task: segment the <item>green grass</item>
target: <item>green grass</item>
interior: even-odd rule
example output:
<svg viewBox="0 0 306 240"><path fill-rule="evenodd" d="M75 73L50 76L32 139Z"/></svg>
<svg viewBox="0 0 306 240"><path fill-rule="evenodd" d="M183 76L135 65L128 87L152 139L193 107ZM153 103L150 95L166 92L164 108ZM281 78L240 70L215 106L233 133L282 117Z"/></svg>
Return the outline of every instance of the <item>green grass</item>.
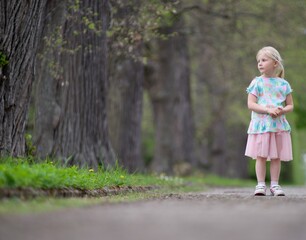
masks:
<svg viewBox="0 0 306 240"><path fill-rule="evenodd" d="M132 179L125 179L125 172L118 170L104 171L100 169L96 172L91 169L80 169L75 166L64 168L53 164L53 162L48 162L36 164L32 164L21 161L17 162L5 162L4 164L0 164L0 187L7 187L11 188L24 187L29 187L46 189L71 187L81 189L94 189L109 185L122 185L126 182L128 182Z"/></svg>
<svg viewBox="0 0 306 240"><path fill-rule="evenodd" d="M232 179L222 178L211 175L198 174L195 176L181 178L181 177L166 176L165 174L155 175L133 174L129 174L117 165L111 169L106 169L100 168L97 170L83 168L79 168L75 166L63 166L47 160L39 163L34 163L32 159L16 158L7 158L5 159L0 159L0 188L9 188L13 189L20 188L49 189L53 189L70 188L92 190L93 189L100 189L104 187L121 186L157 186L158 189L146 192L137 192L99 198L72 198L66 199L56 198L39 198L24 200L16 198L0 200L0 213L26 213L48 211L70 207L78 207L96 204L102 204L106 202L127 202L157 198L172 193L204 191L208 187L222 187L226 186L237 187L254 186L255 182L248 180Z"/></svg>
<svg viewBox="0 0 306 240"><path fill-rule="evenodd" d="M26 188L28 187L40 189L55 189L66 188L85 189L90 190L113 186L166 186L170 187L187 186L194 184L218 186L241 186L250 184L250 181L222 178L210 175L201 175L192 177L184 178L167 176L163 174L158 175L129 174L119 166L108 169L99 168L98 170L79 168L76 166L64 167L51 161L47 161L38 163L32 163L26 159L7 158L0 161L0 188Z"/></svg>
<svg viewBox="0 0 306 240"><path fill-rule="evenodd" d="M79 168L76 166L64 167L51 161L47 161L40 163L31 163L25 159L16 159L8 158L0 161L0 188L11 188L28 187L44 189L62 188L93 189L97 189L109 186L138 186L159 185L163 183L167 184L168 181L163 180L162 178L151 176L144 176L136 174L129 174L121 168L117 166L111 169L106 170L101 168L97 170L83 168ZM172 183L175 183L177 179L172 178Z"/></svg>
<svg viewBox="0 0 306 240"><path fill-rule="evenodd" d="M20 158L7 158L5 159L0 159L0 188L22 188L51 189L55 189L70 188L91 190L94 189L100 189L104 187L121 186L167 186L176 187L184 184L184 180L182 178L174 177L170 177L163 175L128 174L125 170L118 166L107 169L100 168L96 170L85 168L79 168L76 166L63 166L47 160L43 162L35 163L31 160Z"/></svg>

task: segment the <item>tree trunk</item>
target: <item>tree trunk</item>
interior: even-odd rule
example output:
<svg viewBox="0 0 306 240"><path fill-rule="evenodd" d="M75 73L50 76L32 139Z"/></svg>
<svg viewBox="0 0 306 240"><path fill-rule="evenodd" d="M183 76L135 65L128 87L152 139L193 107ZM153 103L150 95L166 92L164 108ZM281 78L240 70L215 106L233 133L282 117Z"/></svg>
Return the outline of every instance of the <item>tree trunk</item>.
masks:
<svg viewBox="0 0 306 240"><path fill-rule="evenodd" d="M130 47L132 50L128 56L118 56L115 54L111 54L117 52L115 47L110 53L111 64L110 70L107 113L109 122L109 128L112 145L117 155L119 164L131 172L139 171L143 169L143 161L141 155L141 129L142 113L143 91L144 69L142 62L136 58L141 56L143 44L141 39L137 40ZM124 26L131 31L134 23L130 21L131 16L137 16L138 12L134 8L129 5L134 4L141 4L139 0L135 0L117 6L115 2L113 6L117 8L117 14L113 16L119 22L125 22Z"/></svg>
<svg viewBox="0 0 306 240"><path fill-rule="evenodd" d="M1 121L0 126L0 155L4 155L8 154L14 156L20 156L25 154L25 140L24 136L26 117L30 99L31 88L34 76L34 61L43 25L42 22L46 0L19 1L15 0L8 1L4 0L0 0L0 52L6 56L9 62L8 65L4 66L0 78L0 117Z"/></svg>
<svg viewBox="0 0 306 240"><path fill-rule="evenodd" d="M194 151L194 127L191 106L189 70L189 60L186 36L179 30L183 28L184 22L182 16L175 16L174 21L172 26L163 29L166 34L177 32L177 35L169 37L167 40L159 40L156 51L158 54L158 61L154 70L155 74L150 77L148 85L149 94L152 102L155 122L155 151L152 166L152 170L156 172L165 172L170 174L174 173L179 174L186 174L190 169L196 162Z"/></svg>
<svg viewBox="0 0 306 240"><path fill-rule="evenodd" d="M108 135L108 125L106 115L107 50L106 31L108 26L110 9L108 0L101 1L83 1L77 2L69 1L65 11L65 22L60 32L59 39L62 43L60 49L53 49L49 55L55 66L59 64L61 67L51 74L49 66L47 77L38 85L37 92L39 107L36 123L41 124L41 130L36 124L36 138L38 150L42 156L48 156L51 150L52 155L71 164L96 168L100 165L108 166L114 164L115 159ZM49 27L56 31L55 27L62 22L62 7L57 6L59 12L51 17ZM45 95L41 94L48 85L50 87ZM43 66L40 73L45 75ZM47 30L47 35L53 31ZM46 114L47 118L41 118ZM53 82L44 83L49 80Z"/></svg>
<svg viewBox="0 0 306 240"><path fill-rule="evenodd" d="M227 140L226 117L226 94L224 90L219 85L219 89L215 88L217 91L212 90L212 97L211 95L212 101L212 123L209 131L211 139L210 154L210 160L212 164L212 171L220 176L226 176L228 168L227 149Z"/></svg>
<svg viewBox="0 0 306 240"><path fill-rule="evenodd" d="M38 56L36 63L37 74L35 86L35 112L34 135L34 143L36 147L36 154L38 157L45 158L52 155L52 151L54 146L54 132L58 126L61 110L59 105L56 100L57 83L61 80L63 70L60 65L60 60L62 49L62 43L63 25L65 21L65 14L67 5L67 1L55 0L48 0L46 8L46 13L43 35Z"/></svg>
<svg viewBox="0 0 306 240"><path fill-rule="evenodd" d="M70 12L71 18L67 19L64 29L63 39L66 44L65 48L72 50L67 50L62 54L63 78L58 85L58 100L61 110L61 115L58 127L55 132L55 140L56 144L54 150L57 156L62 157L71 158L73 164L85 165L95 167L99 164L110 165L114 164L114 157L108 135L108 127L106 115L106 97L107 91L106 87L107 73L107 51L106 32L109 20L109 6L107 0L101 1L80 1L78 12Z"/></svg>
<svg viewBox="0 0 306 240"><path fill-rule="evenodd" d="M114 66L115 70L110 78L110 85L108 105L109 125L111 142L118 157L119 163L132 173L143 168L143 162L141 156L141 128L142 110L143 88L143 64L130 59L126 59L121 61Z"/></svg>
<svg viewBox="0 0 306 240"><path fill-rule="evenodd" d="M248 167L249 163L247 157L243 154L245 154L245 150L247 139L247 134L245 131L241 131L242 129L246 129L248 128L244 125L240 123L236 123L235 125L232 124L228 129L228 135L227 142L228 140L227 146L229 164L227 172L227 176L235 178L248 178Z"/></svg>
<svg viewBox="0 0 306 240"><path fill-rule="evenodd" d="M204 98L201 97L203 109L205 110L205 117L210 119L209 120L203 137L207 139L208 144L208 160L207 162L211 172L221 176L226 176L227 174L229 162L228 161L227 136L228 138L226 119L227 121L228 97L228 89L225 81L228 80L223 77L222 72L223 69L221 64L215 56L218 55L218 51L207 44L204 43L202 47L204 47L204 51L202 51L200 62L200 66L205 66L206 66L205 71L200 67L197 75L200 76L200 84L206 87L205 95L209 95ZM219 66L219 68L215 68L214 66Z"/></svg>

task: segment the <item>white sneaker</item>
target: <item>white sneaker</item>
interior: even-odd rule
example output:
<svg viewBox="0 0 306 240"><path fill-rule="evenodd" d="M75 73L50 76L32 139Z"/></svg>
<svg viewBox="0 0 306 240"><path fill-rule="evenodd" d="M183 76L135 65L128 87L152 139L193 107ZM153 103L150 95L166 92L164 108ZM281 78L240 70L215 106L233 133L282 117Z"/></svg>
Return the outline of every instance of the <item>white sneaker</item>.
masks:
<svg viewBox="0 0 306 240"><path fill-rule="evenodd" d="M277 185L273 185L275 186L270 187L270 189L272 196L285 196L285 194L281 187L282 186Z"/></svg>
<svg viewBox="0 0 306 240"><path fill-rule="evenodd" d="M266 196L266 186L262 185L257 185L255 189L254 195L257 196Z"/></svg>

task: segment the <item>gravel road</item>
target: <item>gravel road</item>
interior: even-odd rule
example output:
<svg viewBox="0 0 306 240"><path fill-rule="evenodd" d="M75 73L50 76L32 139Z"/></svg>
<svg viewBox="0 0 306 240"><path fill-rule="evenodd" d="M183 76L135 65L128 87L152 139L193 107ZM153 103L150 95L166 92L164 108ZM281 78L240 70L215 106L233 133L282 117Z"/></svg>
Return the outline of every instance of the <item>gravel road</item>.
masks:
<svg viewBox="0 0 306 240"><path fill-rule="evenodd" d="M181 240L191 240L195 239L208 240L251 240L255 239L284 240L306 240L306 188L284 187L287 197L253 197L253 188L227 188L211 189L202 193L173 194L160 199L130 203L106 204L95 206L57 211L47 213L20 215L0 215L0 240L81 240L85 239L92 240Z"/></svg>

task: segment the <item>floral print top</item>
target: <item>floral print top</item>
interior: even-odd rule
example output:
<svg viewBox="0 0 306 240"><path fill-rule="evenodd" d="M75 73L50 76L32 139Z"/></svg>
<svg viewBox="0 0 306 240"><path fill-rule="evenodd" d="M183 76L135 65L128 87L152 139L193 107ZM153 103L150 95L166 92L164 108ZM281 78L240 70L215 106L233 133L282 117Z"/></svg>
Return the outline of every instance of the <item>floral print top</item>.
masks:
<svg viewBox="0 0 306 240"><path fill-rule="evenodd" d="M257 104L268 107L282 107L286 100L286 96L292 92L290 84L285 80L281 78L274 78L256 77L251 83L247 89L247 94L251 93L257 97ZM252 111L251 121L248 130L248 134L256 134L260 133L271 132L290 131L291 129L289 124L284 114L276 118L272 118L269 114L255 113L257 112Z"/></svg>

